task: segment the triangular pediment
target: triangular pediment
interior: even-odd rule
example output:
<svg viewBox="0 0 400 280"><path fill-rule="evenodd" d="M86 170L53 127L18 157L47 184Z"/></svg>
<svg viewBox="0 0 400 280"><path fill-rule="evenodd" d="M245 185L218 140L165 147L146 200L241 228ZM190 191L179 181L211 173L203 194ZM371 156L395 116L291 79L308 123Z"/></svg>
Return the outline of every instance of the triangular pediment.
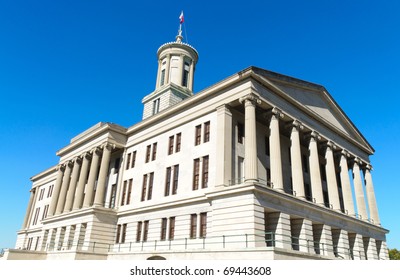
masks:
<svg viewBox="0 0 400 280"><path fill-rule="evenodd" d="M301 108L313 117L318 121L330 126L343 135L356 141L372 154L374 150L364 137L339 106L328 92L323 86L311 83L258 68L252 66L252 70L258 75L267 80L270 85L270 89L277 91L281 95L290 102Z"/></svg>

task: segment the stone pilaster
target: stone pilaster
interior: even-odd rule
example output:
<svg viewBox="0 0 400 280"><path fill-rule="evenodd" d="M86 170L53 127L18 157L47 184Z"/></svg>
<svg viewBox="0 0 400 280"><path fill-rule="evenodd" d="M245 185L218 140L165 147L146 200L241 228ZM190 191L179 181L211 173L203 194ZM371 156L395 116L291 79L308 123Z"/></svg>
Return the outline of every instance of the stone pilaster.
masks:
<svg viewBox="0 0 400 280"><path fill-rule="evenodd" d="M70 180L71 173L73 164L72 162L68 162L67 164L66 162L66 168L64 174L60 192L55 214L61 214L63 211L65 203L67 193Z"/></svg>
<svg viewBox="0 0 400 280"><path fill-rule="evenodd" d="M365 200L363 188L360 171L360 167L361 162L360 160L356 158L353 165L354 184L358 214L360 219L365 220L369 219L368 218L368 217Z"/></svg>
<svg viewBox="0 0 400 280"><path fill-rule="evenodd" d="M258 182L258 167L257 152L256 129L256 104L262 102L255 95L250 94L240 99L240 103L244 103L245 109L245 182Z"/></svg>
<svg viewBox="0 0 400 280"><path fill-rule="evenodd" d="M334 251L335 249L337 256L335 256L339 259L344 259L348 260L350 259L349 248L349 243L348 234L346 230L340 229L332 229L332 235L333 245L335 246Z"/></svg>
<svg viewBox="0 0 400 280"><path fill-rule="evenodd" d="M291 170L292 174L293 190L296 196L302 199L306 199L305 196L304 183L303 172L302 161L300 141L300 130L303 126L299 122L295 120L291 125L292 127L290 139L291 141L290 154L291 152Z"/></svg>
<svg viewBox="0 0 400 280"><path fill-rule="evenodd" d="M309 151L310 155L309 156L310 178L311 183L312 195L316 203L320 205L324 205L321 176L317 142L320 137L317 132L311 132L310 134Z"/></svg>
<svg viewBox="0 0 400 280"><path fill-rule="evenodd" d="M84 188L85 188L87 177L89 166L90 161L91 157L89 153L86 153L81 156L83 160L82 166L80 171L78 184L76 189L76 193L73 205L73 210L77 210L77 209L81 208L83 201Z"/></svg>
<svg viewBox="0 0 400 280"><path fill-rule="evenodd" d="M380 220L378 212L378 209L375 196L373 183L371 174L370 172L372 169L371 165L367 165L365 169L365 175L364 175L366 187L367 198L370 214L371 222L377 225L380 225Z"/></svg>
<svg viewBox="0 0 400 280"><path fill-rule="evenodd" d="M326 161L326 170L327 184L329 200L330 204L332 205L332 209L337 211L341 211L340 207L339 192L336 177L335 165L334 160L333 152L336 147L335 146L332 142L328 142L326 146L326 151L325 155Z"/></svg>
<svg viewBox="0 0 400 280"><path fill-rule="evenodd" d="M85 195L83 205L82 207L85 208L90 207L92 203L95 185L96 182L99 165L100 156L100 152L98 148L94 148L93 153L92 160L89 173L88 183L87 183Z"/></svg>
<svg viewBox="0 0 400 280"><path fill-rule="evenodd" d="M109 166L111 153L113 146L108 144L104 144L103 147L103 153L101 163L100 170L97 187L94 203L95 206L104 206L105 194L106 185Z"/></svg>
<svg viewBox="0 0 400 280"><path fill-rule="evenodd" d="M77 158L75 160L74 158L74 163L71 178L70 183L68 188L68 192L66 198L66 200L63 212L67 212L71 211L72 206L75 195L75 192L79 174L79 172L81 165L81 159Z"/></svg>
<svg viewBox="0 0 400 280"><path fill-rule="evenodd" d="M271 181L273 185L273 188L279 191L284 191L283 178L282 163L281 150L280 135L279 122L279 118L283 116L282 112L277 108L273 108L270 123L270 134L269 138L270 148L270 161Z"/></svg>
<svg viewBox="0 0 400 280"><path fill-rule="evenodd" d="M290 217L288 214L281 212L277 212L273 213L269 213L268 216L269 221L267 222L276 226L275 229L274 235L275 243L275 247L287 249L291 249L291 228Z"/></svg>
<svg viewBox="0 0 400 280"><path fill-rule="evenodd" d="M223 105L217 108L217 151L216 149L217 154L216 158L217 162L216 167L216 186L228 186L232 178L232 115L230 110L227 105Z"/></svg>
<svg viewBox="0 0 400 280"><path fill-rule="evenodd" d="M352 247L352 251L353 259L356 260L365 260L365 255L363 241L362 236L359 234L351 234L351 239L353 240L350 240L350 234L349 237L349 243L354 243L349 246Z"/></svg>
<svg viewBox="0 0 400 280"><path fill-rule="evenodd" d="M346 151L342 150L340 160L340 175L342 190L344 207L347 214L351 216L355 216L355 210L354 206L353 199L349 174L349 170L348 166L347 159L349 155Z"/></svg>
<svg viewBox="0 0 400 280"><path fill-rule="evenodd" d="M66 166L60 165L57 168L57 176L56 181L54 187L52 196L48 212L48 216L50 217L53 216L56 210L58 200L62 183L65 167Z"/></svg>
<svg viewBox="0 0 400 280"><path fill-rule="evenodd" d="M363 238L364 250L366 255L366 259L371 260L378 260L378 256L377 252L376 243L375 239L369 237L365 237Z"/></svg>

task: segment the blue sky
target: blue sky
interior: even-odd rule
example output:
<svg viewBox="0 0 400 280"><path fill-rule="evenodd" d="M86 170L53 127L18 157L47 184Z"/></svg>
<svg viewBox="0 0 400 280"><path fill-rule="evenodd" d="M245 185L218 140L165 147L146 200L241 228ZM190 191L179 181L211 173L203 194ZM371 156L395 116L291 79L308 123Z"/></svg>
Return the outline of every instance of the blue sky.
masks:
<svg viewBox="0 0 400 280"><path fill-rule="evenodd" d="M100 121L116 123L128 127L140 121L142 112L141 99L154 90L157 67L156 52L161 44L174 40L179 24L178 16L183 9L185 14L185 40L199 51L199 59L195 75L195 93L251 65L324 85L337 102L376 150L371 159L376 196L382 223L390 232L387 237L389 248L400 248L399 200L400 196L399 173L400 114L397 107L400 101L399 93L400 61L399 47L400 39L400 1L335 1L319 0L297 1L172 1L72 0L44 1L0 0L0 198L0 248L14 247L16 238L16 231L20 229L29 199L30 177L58 163L56 151L67 145L71 138Z"/></svg>

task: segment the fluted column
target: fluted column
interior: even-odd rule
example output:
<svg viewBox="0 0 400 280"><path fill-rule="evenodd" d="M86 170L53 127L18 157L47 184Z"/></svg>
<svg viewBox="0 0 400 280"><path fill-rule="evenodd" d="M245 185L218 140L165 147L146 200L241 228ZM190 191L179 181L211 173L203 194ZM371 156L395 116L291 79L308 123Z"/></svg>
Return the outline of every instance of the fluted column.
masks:
<svg viewBox="0 0 400 280"><path fill-rule="evenodd" d="M355 211L351 186L349 174L349 170L348 166L347 159L349 155L344 149L341 153L340 164L340 175L342 190L344 207L347 212L348 215L353 216L355 215Z"/></svg>
<svg viewBox="0 0 400 280"><path fill-rule="evenodd" d="M94 203L95 206L104 206L106 184L108 171L109 167L111 152L113 148L112 146L108 144L104 144L103 147L103 153L100 168L99 176L97 185L95 198Z"/></svg>
<svg viewBox="0 0 400 280"><path fill-rule="evenodd" d="M72 171L71 180L69 184L67 196L66 195L66 200L63 212L67 212L71 211L72 206L75 195L75 192L79 174L79 172L81 165L81 160L80 158L76 158L74 161L73 169Z"/></svg>
<svg viewBox="0 0 400 280"><path fill-rule="evenodd" d="M370 217L373 221L374 224L380 225L380 221L378 211L374 189L372 178L370 171L372 170L372 166L371 165L367 165L365 169L365 175L364 175L366 186L367 199L370 213Z"/></svg>
<svg viewBox="0 0 400 280"><path fill-rule="evenodd" d="M53 216L56 210L58 200L60 192L62 182L64 173L65 167L64 165L59 165L57 168L57 176L52 196L51 202L49 207L48 214L49 217Z"/></svg>
<svg viewBox="0 0 400 280"><path fill-rule="evenodd" d="M279 118L283 116L282 112L277 108L273 108L270 123L270 134L269 138L270 148L270 163L271 177L271 181L273 185L273 188L279 191L284 191L283 178L282 165L281 148L280 137L279 122Z"/></svg>
<svg viewBox="0 0 400 280"><path fill-rule="evenodd" d="M77 185L75 198L73 204L73 210L76 210L80 208L83 202L83 197L85 185L87 180L87 176L89 167L90 159L91 157L89 153L85 153L82 157L83 160L81 169L80 171L78 185Z"/></svg>
<svg viewBox="0 0 400 280"><path fill-rule="evenodd" d="M71 173L73 164L72 162L68 162L66 165L66 168L64 173L63 180L61 188L57 205L55 214L59 214L63 211L65 203L67 193L70 180Z"/></svg>
<svg viewBox="0 0 400 280"><path fill-rule="evenodd" d="M93 151L92 160L90 168L88 182L86 187L86 191L84 199L83 206L81 207L85 208L90 207L92 203L94 190L99 164L99 160L100 156L98 148L95 148Z"/></svg>
<svg viewBox="0 0 400 280"><path fill-rule="evenodd" d="M295 120L291 125L292 127L290 139L291 141L290 151L291 157L291 169L293 186L293 190L296 196L302 199L305 199L305 194L304 183L303 172L301 152L300 137L300 130L303 126L299 122Z"/></svg>
<svg viewBox="0 0 400 280"><path fill-rule="evenodd" d="M310 134L309 151L310 155L309 156L310 178L311 183L312 195L315 200L316 203L319 204L324 205L324 203L322 185L320 169L319 157L318 152L317 142L320 137L317 132L313 132Z"/></svg>
<svg viewBox="0 0 400 280"><path fill-rule="evenodd" d="M217 135L217 147L216 154L217 152L216 161L216 186L228 186L232 178L232 113L227 105L223 105L217 108L217 127L216 131Z"/></svg>
<svg viewBox="0 0 400 280"><path fill-rule="evenodd" d="M354 161L353 168L354 184L358 214L361 215L361 219L365 220L369 218L368 217L365 200L364 194L361 177L359 164L360 166L361 162L357 157Z"/></svg>
<svg viewBox="0 0 400 280"><path fill-rule="evenodd" d="M257 151L256 130L256 103L262 102L255 96L251 94L240 99L240 102L244 102L245 110L245 182L254 182L258 181Z"/></svg>
<svg viewBox="0 0 400 280"><path fill-rule="evenodd" d="M24 219L22 227L22 229L25 229L27 227L30 214L32 210L32 206L34 201L35 195L37 189L36 187L30 190L30 197L28 205Z"/></svg>
<svg viewBox="0 0 400 280"><path fill-rule="evenodd" d="M340 206L339 192L337 183L335 167L333 152L336 146L331 142L326 143L326 151L325 155L326 163L326 167L325 165L326 171L327 185L328 191L329 201L332 206L333 211L334 210L341 211Z"/></svg>

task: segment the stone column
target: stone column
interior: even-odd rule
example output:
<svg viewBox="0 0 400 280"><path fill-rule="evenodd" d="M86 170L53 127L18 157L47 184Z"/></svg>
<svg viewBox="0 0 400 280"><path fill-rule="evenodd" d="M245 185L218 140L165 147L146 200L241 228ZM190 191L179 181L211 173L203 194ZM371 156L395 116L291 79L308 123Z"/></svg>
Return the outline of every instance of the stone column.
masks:
<svg viewBox="0 0 400 280"><path fill-rule="evenodd" d="M239 102L244 103L245 109L245 182L258 182L258 165L257 152L256 129L256 104L261 102L255 95L251 94L241 98Z"/></svg>
<svg viewBox="0 0 400 280"><path fill-rule="evenodd" d="M359 166L361 163L360 159L356 158L353 165L354 184L358 214L362 217L358 217L363 220L367 220L368 216L366 206L364 195L363 187L361 177L360 170Z"/></svg>
<svg viewBox="0 0 400 280"><path fill-rule="evenodd" d="M88 182L86 187L86 191L82 208L86 208L91 206L93 198L94 189L99 165L99 160L100 156L98 148L95 148L93 151L92 161L91 164L89 174Z"/></svg>
<svg viewBox="0 0 400 280"><path fill-rule="evenodd" d="M354 207L353 198L350 181L348 165L347 163L347 159L349 155L346 151L342 150L341 154L340 163L340 176L342 188L344 207L347 212L347 214L351 216L355 216L355 212Z"/></svg>
<svg viewBox="0 0 400 280"><path fill-rule="evenodd" d="M193 91L194 81L194 70L195 72L194 66L194 62L192 59L190 66L189 81L188 85L190 90Z"/></svg>
<svg viewBox="0 0 400 280"><path fill-rule="evenodd" d="M85 185L86 183L89 166L90 160L91 157L89 153L86 153L81 156L83 160L82 166L80 171L78 184L76 189L76 193L73 205L73 210L76 210L80 208L83 202L83 197Z"/></svg>
<svg viewBox="0 0 400 280"><path fill-rule="evenodd" d="M217 148L216 152L217 154L216 158L217 162L216 167L216 186L229 186L230 182L232 179L232 113L227 105L223 105L217 108Z"/></svg>
<svg viewBox="0 0 400 280"><path fill-rule="evenodd" d="M178 66L178 74L177 81L178 85L182 86L182 79L184 67L184 59L185 57L182 53L180 56L180 60Z"/></svg>
<svg viewBox="0 0 400 280"><path fill-rule="evenodd" d="M79 174L79 172L81 165L81 159L79 158L75 158L72 172L71 179L68 189L68 191L64 208L63 212L67 212L71 211L72 206L75 195L75 192Z"/></svg>
<svg viewBox="0 0 400 280"><path fill-rule="evenodd" d="M48 217L49 217L53 216L56 210L57 204L61 186L65 168L65 166L61 165L60 164L57 168L57 178L54 187L52 196L51 201L48 212Z"/></svg>
<svg viewBox="0 0 400 280"><path fill-rule="evenodd" d="M290 135L291 145L290 149L291 157L291 169L293 186L293 190L296 196L304 200L306 199L305 196L304 182L303 173L302 161L299 130L303 127L296 119L292 124L291 137Z"/></svg>
<svg viewBox="0 0 400 280"><path fill-rule="evenodd" d="M332 209L340 212L341 210L340 205L339 192L336 177L335 165L334 160L333 151L336 147L333 143L329 141L326 146L326 152L325 156L326 162L326 171L327 185L328 191L329 201L332 206Z"/></svg>
<svg viewBox="0 0 400 280"><path fill-rule="evenodd" d="M279 109L273 107L272 114L270 122L270 134L269 138L270 148L270 162L271 180L274 189L284 192L283 177L282 165L281 150L280 136L279 123L279 117L283 117L283 115Z"/></svg>
<svg viewBox="0 0 400 280"><path fill-rule="evenodd" d="M169 73L170 75L170 64L171 58L170 54L167 54L166 57L166 64L165 73L164 84L168 84L170 80Z"/></svg>
<svg viewBox="0 0 400 280"><path fill-rule="evenodd" d="M72 162L68 162L66 165L66 168L64 174L58 201L55 214L61 214L64 208L66 197L70 180L71 173L73 164Z"/></svg>
<svg viewBox="0 0 400 280"><path fill-rule="evenodd" d="M30 190L30 197L28 205L24 219L22 227L22 229L28 228L27 227L29 223L28 222L30 219L33 204L37 187L36 187Z"/></svg>
<svg viewBox="0 0 400 280"><path fill-rule="evenodd" d="M107 144L103 144L103 152L100 169L96 192L94 203L95 206L99 206L103 207L104 206L105 194L107 179L108 172L109 168L111 152L113 148L112 145Z"/></svg>
<svg viewBox="0 0 400 280"><path fill-rule="evenodd" d="M371 165L367 165L364 172L364 176L366 185L365 186L366 188L367 198L370 214L370 219L371 217L373 223L377 225L381 225L380 220L375 196L373 183L372 178L370 171L372 170L372 166Z"/></svg>
<svg viewBox="0 0 400 280"><path fill-rule="evenodd" d="M313 131L310 135L309 150L310 155L309 156L310 178L311 183L312 195L315 200L315 203L322 205L324 205L321 177L320 171L320 167L318 151L317 142L320 137L317 132Z"/></svg>

